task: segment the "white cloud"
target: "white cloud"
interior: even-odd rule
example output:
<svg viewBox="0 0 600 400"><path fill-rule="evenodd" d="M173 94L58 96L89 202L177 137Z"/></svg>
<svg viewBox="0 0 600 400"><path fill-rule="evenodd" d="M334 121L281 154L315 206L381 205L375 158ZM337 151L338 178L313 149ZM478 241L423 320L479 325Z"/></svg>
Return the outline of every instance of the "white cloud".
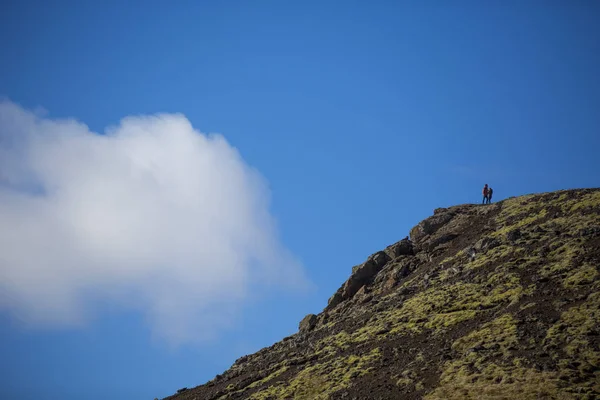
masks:
<svg viewBox="0 0 600 400"><path fill-rule="evenodd" d="M301 266L279 242L274 221L269 212L269 189L263 178L245 163L236 150L220 135L205 135L195 130L183 115L165 114L129 117L100 136L73 119L53 120L39 113L26 110L8 100L0 103L0 306L27 324L41 327L81 325L89 321L96 313L98 305L109 304L142 311L148 318L154 333L173 344L192 342L212 337L233 324L245 300L256 291L263 293L269 288L303 288L307 284Z"/></svg>

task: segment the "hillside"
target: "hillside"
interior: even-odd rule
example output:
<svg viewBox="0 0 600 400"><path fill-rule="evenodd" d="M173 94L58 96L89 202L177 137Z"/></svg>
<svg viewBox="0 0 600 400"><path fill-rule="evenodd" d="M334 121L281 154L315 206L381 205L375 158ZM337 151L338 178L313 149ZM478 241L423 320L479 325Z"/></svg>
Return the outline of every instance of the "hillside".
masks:
<svg viewBox="0 0 600 400"><path fill-rule="evenodd" d="M372 255L363 263L352 268L352 275L329 300L327 307L319 315L308 315L301 321L299 332L255 353L238 359L230 369L207 383L167 398L181 400L252 399L429 399L600 399L600 189L585 189L521 196L490 205L462 205L435 210L433 215L410 230L410 236Z"/></svg>

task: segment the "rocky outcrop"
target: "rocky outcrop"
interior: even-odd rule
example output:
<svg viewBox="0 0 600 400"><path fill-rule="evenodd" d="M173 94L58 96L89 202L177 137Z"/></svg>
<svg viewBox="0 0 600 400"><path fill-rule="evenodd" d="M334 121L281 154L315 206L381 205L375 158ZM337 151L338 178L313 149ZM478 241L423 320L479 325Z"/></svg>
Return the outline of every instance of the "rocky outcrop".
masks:
<svg viewBox="0 0 600 400"><path fill-rule="evenodd" d="M343 302L351 299L363 288L375 281L380 273L390 265L398 265L403 257L411 256L415 255L414 247L410 239L406 238L388 247L383 251L380 251L372 255L362 264L353 267L351 276L329 300L327 306L324 311L329 311L333 309ZM408 265L404 265L399 272L397 268L392 271L387 271L386 276L391 275L395 277L408 275L410 268Z"/></svg>
<svg viewBox="0 0 600 400"><path fill-rule="evenodd" d="M316 326L318 319L316 315L312 314L307 314L309 315L305 316L299 324L299 331L302 333L306 333L310 331Z"/></svg>
<svg viewBox="0 0 600 400"><path fill-rule="evenodd" d="M464 205L436 209L433 215L410 230L410 236L368 257L362 264L356 265L321 313L304 316L297 333L256 353L239 358L230 369L205 384L170 397L177 400L274 399L422 399L431 400L454 399L600 399L600 386L597 373L600 361L600 189L586 189L523 196L488 205Z"/></svg>
<svg viewBox="0 0 600 400"><path fill-rule="evenodd" d="M392 260L402 256L415 255L414 248L411 240L407 237L402 240L386 248L385 252L388 256Z"/></svg>
<svg viewBox="0 0 600 400"><path fill-rule="evenodd" d="M416 242L418 242L429 235L433 234L450 221L456 215L446 209L436 209L437 213L421 222L410 231L410 237Z"/></svg>

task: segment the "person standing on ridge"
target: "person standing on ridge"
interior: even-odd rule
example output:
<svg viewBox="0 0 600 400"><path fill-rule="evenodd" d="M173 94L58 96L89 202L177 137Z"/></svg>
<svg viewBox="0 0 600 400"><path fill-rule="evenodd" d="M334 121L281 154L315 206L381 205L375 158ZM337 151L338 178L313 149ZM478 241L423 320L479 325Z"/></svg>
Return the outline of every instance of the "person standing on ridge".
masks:
<svg viewBox="0 0 600 400"><path fill-rule="evenodd" d="M483 189L482 191L483 197L482 204L485 204L488 199L488 184L485 184Z"/></svg>
<svg viewBox="0 0 600 400"><path fill-rule="evenodd" d="M490 186L488 189L488 204L490 204L492 200L493 189Z"/></svg>

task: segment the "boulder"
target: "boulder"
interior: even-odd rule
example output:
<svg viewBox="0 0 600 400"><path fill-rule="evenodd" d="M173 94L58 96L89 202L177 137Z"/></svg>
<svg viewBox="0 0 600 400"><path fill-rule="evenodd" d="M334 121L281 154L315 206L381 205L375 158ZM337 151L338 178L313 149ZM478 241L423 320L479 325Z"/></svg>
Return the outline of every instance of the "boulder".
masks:
<svg viewBox="0 0 600 400"><path fill-rule="evenodd" d="M316 326L318 319L316 315L314 314L307 314L302 320L299 324L299 331L302 333L306 333L311 331Z"/></svg>
<svg viewBox="0 0 600 400"><path fill-rule="evenodd" d="M433 234L443 226L449 222L454 218L454 213L445 212L441 212L424 220L410 230L410 236L413 241L419 241L426 236Z"/></svg>
<svg viewBox="0 0 600 400"><path fill-rule="evenodd" d="M363 285L357 292L355 295L356 296L366 296L370 291L366 285Z"/></svg>
<svg viewBox="0 0 600 400"><path fill-rule="evenodd" d="M322 313L318 316L317 325L323 325L327 323L329 319L329 314L327 313Z"/></svg>
<svg viewBox="0 0 600 400"><path fill-rule="evenodd" d="M361 288L366 283L366 279L359 279L357 276L353 275L345 282L342 288L342 299L344 300L352 298Z"/></svg>
<svg viewBox="0 0 600 400"><path fill-rule="evenodd" d="M372 255L362 264L353 267L351 276L334 295L329 299L328 304L325 310L330 310L334 308L342 302L353 297L364 285L372 283L377 275L384 267L390 259L390 258L383 250Z"/></svg>
<svg viewBox="0 0 600 400"><path fill-rule="evenodd" d="M358 266L353 269L353 273L350 278L363 283L367 283L373 279L377 274L385 265L390 259L390 258L385 252L381 251L374 254L368 258L366 262Z"/></svg>
<svg viewBox="0 0 600 400"><path fill-rule="evenodd" d="M375 264L376 270L378 267L379 271L389 260L390 258L384 251L380 251L370 256L368 260L373 260L371 261Z"/></svg>
<svg viewBox="0 0 600 400"><path fill-rule="evenodd" d="M440 246L453 240L459 236L460 235L450 233L448 234L444 234L432 240L431 241L427 246L428 250L431 251Z"/></svg>
<svg viewBox="0 0 600 400"><path fill-rule="evenodd" d="M414 255L415 253L412 241L406 238L392 245L387 247L385 251L388 256L392 259L402 256L409 255Z"/></svg>
<svg viewBox="0 0 600 400"><path fill-rule="evenodd" d="M329 298L327 308L326 306L325 310L330 310L334 308L343 301L342 292L340 288L334 295Z"/></svg>
<svg viewBox="0 0 600 400"><path fill-rule="evenodd" d="M408 260L399 264L396 264L394 268L389 272L383 285L384 290L388 290L394 287L400 283L404 278L411 274L414 268L412 260Z"/></svg>
<svg viewBox="0 0 600 400"><path fill-rule="evenodd" d="M345 300L353 297L359 290L363 286L372 282L378 273L380 272L390 259L390 257L385 252L381 251L370 256L366 262L354 268L353 269L353 273L343 286L342 291L342 298Z"/></svg>
<svg viewBox="0 0 600 400"><path fill-rule="evenodd" d="M395 272L395 276L398 281L406 277L411 273L413 269L411 265L412 264L404 264L399 267Z"/></svg>

